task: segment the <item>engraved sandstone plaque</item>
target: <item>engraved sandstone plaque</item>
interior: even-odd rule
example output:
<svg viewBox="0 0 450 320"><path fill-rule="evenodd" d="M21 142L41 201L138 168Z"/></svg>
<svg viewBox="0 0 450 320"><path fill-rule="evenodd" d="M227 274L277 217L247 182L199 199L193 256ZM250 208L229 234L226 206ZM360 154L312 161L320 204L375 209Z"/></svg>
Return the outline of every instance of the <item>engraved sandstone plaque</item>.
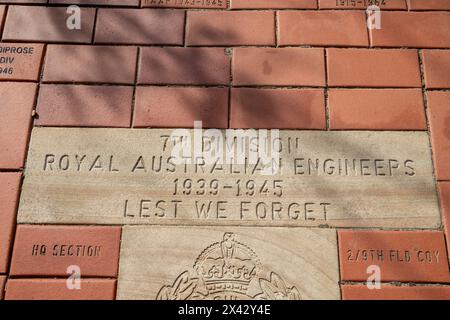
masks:
<svg viewBox="0 0 450 320"><path fill-rule="evenodd" d="M314 299L340 299L336 238L336 230L328 229L241 227L209 227L127 226L123 228L118 289L118 299L200 300L220 299L225 300L243 299L270 300L283 299L287 300Z"/></svg>
<svg viewBox="0 0 450 320"><path fill-rule="evenodd" d="M34 128L31 141L18 217L19 223L54 223L133 224L219 225L319 226L433 228L441 226L435 184L433 177L428 137L425 132L356 132L280 131L270 133L270 139L264 139L261 131L257 139L246 131L230 131L237 136L237 140L228 132L210 130L202 135L201 130L135 129ZM260 153L255 157L254 150L260 151L269 145L271 153ZM213 157L191 151L198 146L206 153ZM221 147L228 150L214 161ZM246 135L245 143L239 144L242 133ZM226 146L214 143L226 139Z"/></svg>

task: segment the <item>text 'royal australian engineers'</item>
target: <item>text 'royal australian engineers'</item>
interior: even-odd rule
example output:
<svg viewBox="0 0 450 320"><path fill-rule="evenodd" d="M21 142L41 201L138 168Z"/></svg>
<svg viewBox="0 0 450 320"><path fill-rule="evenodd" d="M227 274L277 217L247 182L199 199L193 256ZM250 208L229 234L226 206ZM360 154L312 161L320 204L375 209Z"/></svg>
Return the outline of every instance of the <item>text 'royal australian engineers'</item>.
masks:
<svg viewBox="0 0 450 320"><path fill-rule="evenodd" d="M263 136L257 132L250 135L243 130L227 132L216 130L209 134L190 130L144 129L34 128L31 141L18 217L19 223L69 223L122 224L243 225L381 227L405 227L435 228L440 225L440 219L428 138L424 132L339 132L281 131ZM263 145L269 148L270 154L261 151ZM195 150L200 145L200 153Z"/></svg>

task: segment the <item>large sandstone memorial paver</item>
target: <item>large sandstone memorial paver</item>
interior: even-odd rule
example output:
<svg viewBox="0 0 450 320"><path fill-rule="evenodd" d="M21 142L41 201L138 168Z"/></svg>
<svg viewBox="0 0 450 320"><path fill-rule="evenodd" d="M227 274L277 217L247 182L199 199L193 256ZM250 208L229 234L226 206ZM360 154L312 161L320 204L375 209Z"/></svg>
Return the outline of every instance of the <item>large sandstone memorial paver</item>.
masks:
<svg viewBox="0 0 450 320"><path fill-rule="evenodd" d="M118 287L118 299L198 300L223 299L227 300L242 299L272 300L281 299L297 300L302 299L340 299L338 267L337 262L336 231L331 229L305 228L220 227L126 226L123 230Z"/></svg>
<svg viewBox="0 0 450 320"><path fill-rule="evenodd" d="M33 129L18 216L18 223L95 224L220 225L300 226L436 228L441 226L435 182L433 178L428 136L425 132L357 132L280 131L278 136L273 132L264 139L255 139L246 131L240 131L248 137L244 139L233 130L225 142L220 136L224 131L208 131L202 138L201 131L156 129L37 128ZM229 151L220 156L218 142ZM204 152L191 152L195 146L203 147ZM269 144L273 154L261 152ZM240 147L238 141L246 141Z"/></svg>

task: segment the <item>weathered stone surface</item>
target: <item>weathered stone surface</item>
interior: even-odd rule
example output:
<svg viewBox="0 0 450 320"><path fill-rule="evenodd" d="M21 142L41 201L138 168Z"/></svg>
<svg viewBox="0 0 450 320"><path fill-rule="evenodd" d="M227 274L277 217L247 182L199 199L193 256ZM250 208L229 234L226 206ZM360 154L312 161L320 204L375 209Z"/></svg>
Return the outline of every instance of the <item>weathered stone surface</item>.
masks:
<svg viewBox="0 0 450 320"><path fill-rule="evenodd" d="M247 151L257 149L254 138L250 150L246 144L246 164L235 165L215 163L204 165L205 154L196 154L197 164L175 164L175 149L180 149L181 137L193 132L188 130L176 131L165 129L136 130L130 129L36 128L33 130L18 217L19 223L154 224L205 225L339 226L372 227L437 228L441 225L427 133L418 132L344 132L280 131L279 139L272 137L276 149L282 148L282 152L273 158L255 157L255 162L251 163L252 154ZM275 165L262 170L264 161L268 164L282 163L280 169L270 174Z"/></svg>
<svg viewBox="0 0 450 320"><path fill-rule="evenodd" d="M337 259L336 236L335 230L329 229L238 227L231 228L205 227L173 227L155 226L149 227L133 226L123 228L118 289L118 299L175 299L179 300L226 299L340 299Z"/></svg>

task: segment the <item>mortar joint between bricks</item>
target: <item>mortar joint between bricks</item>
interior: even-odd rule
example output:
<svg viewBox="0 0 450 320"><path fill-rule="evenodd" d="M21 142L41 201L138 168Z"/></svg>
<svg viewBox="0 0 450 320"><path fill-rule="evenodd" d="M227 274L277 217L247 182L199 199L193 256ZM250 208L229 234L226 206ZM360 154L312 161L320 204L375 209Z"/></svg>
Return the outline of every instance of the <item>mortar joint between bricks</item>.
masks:
<svg viewBox="0 0 450 320"><path fill-rule="evenodd" d="M231 128L231 109L232 105L231 101L232 97L233 79L233 57L234 53L233 48L227 48L226 47L225 52L228 56L230 60L229 74L228 95L228 128Z"/></svg>
<svg viewBox="0 0 450 320"><path fill-rule="evenodd" d="M139 69L140 53L141 49L139 46L137 47L136 60L135 75L134 79L132 97L131 107L130 122L130 128L133 128L134 119L136 106L136 92L138 87L137 82L138 84Z"/></svg>
<svg viewBox="0 0 450 320"><path fill-rule="evenodd" d="M3 42L3 35L6 24L6 20L7 14L9 7L9 5L6 5L3 14L3 16L0 16L0 42Z"/></svg>
<svg viewBox="0 0 450 320"><path fill-rule="evenodd" d="M187 41L188 25L188 10L184 10L184 19L183 36L183 42L182 47L187 47Z"/></svg>
<svg viewBox="0 0 450 320"><path fill-rule="evenodd" d="M421 81L422 89L422 93L424 106L424 110L427 128L427 132L429 137L430 145L430 151L433 158L433 153L431 141L431 129L429 120L428 115L428 105L427 92L425 80L425 73L423 61L422 49L418 49L418 54L419 68ZM433 166L433 175L436 181L435 171L434 164Z"/></svg>
<svg viewBox="0 0 450 320"><path fill-rule="evenodd" d="M275 15L274 20L275 18L275 47L278 48L279 48L280 33L279 26L280 26L279 21L279 11L275 11Z"/></svg>
<svg viewBox="0 0 450 320"><path fill-rule="evenodd" d="M95 40L96 26L98 18L98 9L96 6L94 14L93 27L91 28L93 28L92 32L91 43L93 45L95 44Z"/></svg>
<svg viewBox="0 0 450 320"><path fill-rule="evenodd" d="M432 174L435 184L436 190L438 190L438 181L436 171L435 163L433 159L435 159L434 155L433 144L432 146L431 128L430 121L428 115L428 104L427 91L425 77L425 68L423 58L423 50L418 48L418 58L420 75L422 88L422 92L424 107L424 111L427 128L427 132L429 143L429 150L432 161L431 168L432 166ZM441 230L443 230L444 222L444 217L443 208L440 201L436 204L438 205L440 217L441 225Z"/></svg>
<svg viewBox="0 0 450 320"><path fill-rule="evenodd" d="M329 131L330 129L330 119L329 100L329 95L328 76L328 70L327 53L327 49L325 48L323 49L324 53L324 59L325 79L324 96L325 108L325 112L326 130Z"/></svg>
<svg viewBox="0 0 450 320"><path fill-rule="evenodd" d="M341 260L341 255L339 247L339 235L336 229L335 233L336 241L336 249L337 261L338 281L339 289L340 287L341 288L342 281L341 277L342 277L340 258ZM339 299L342 300L342 290L340 289L339 291Z"/></svg>
<svg viewBox="0 0 450 320"><path fill-rule="evenodd" d="M383 280L382 285L389 285L399 287L425 287L444 286L448 286L448 283L423 283L408 281L402 281L404 282L396 281L384 281ZM344 280L339 282L340 285L361 285L361 284L365 285L367 283L363 281Z"/></svg>
<svg viewBox="0 0 450 320"><path fill-rule="evenodd" d="M31 124L31 132L35 124L36 119L39 115L37 111L39 95L40 95L40 90L43 83L44 73L44 69L45 67L48 44L44 44L43 48L42 53L40 64L38 81L34 83L36 83L36 92L35 99L33 104ZM25 158L25 164L26 162L28 153L26 153Z"/></svg>

